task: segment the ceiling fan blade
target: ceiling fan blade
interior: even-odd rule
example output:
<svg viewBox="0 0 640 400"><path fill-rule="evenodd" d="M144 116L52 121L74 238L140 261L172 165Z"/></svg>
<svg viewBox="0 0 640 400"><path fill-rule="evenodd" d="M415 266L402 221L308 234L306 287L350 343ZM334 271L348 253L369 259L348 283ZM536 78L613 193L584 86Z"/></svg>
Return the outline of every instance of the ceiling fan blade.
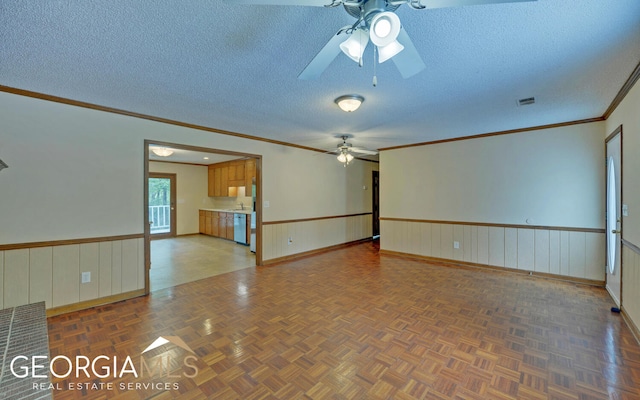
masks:
<svg viewBox="0 0 640 400"><path fill-rule="evenodd" d="M401 27L397 40L404 46L404 50L394 56L392 59L404 79L408 78L418 73L427 67L426 66L405 30Z"/></svg>
<svg viewBox="0 0 640 400"><path fill-rule="evenodd" d="M347 28L351 28L351 26L345 26L338 31L298 76L298 79L305 80L310 80L318 78L329 65L341 51L340 45L349 35L345 33Z"/></svg>
<svg viewBox="0 0 640 400"><path fill-rule="evenodd" d="M331 4L331 0L225 0L226 3L235 4L263 5L270 5L293 6L325 6Z"/></svg>
<svg viewBox="0 0 640 400"><path fill-rule="evenodd" d="M420 5L428 9L441 8L474 5L494 4L503 3L530 2L538 0L536 0L420 0Z"/></svg>
<svg viewBox="0 0 640 400"><path fill-rule="evenodd" d="M369 155L376 155L379 153L376 151L365 149L355 147L351 147L350 151L354 152Z"/></svg>

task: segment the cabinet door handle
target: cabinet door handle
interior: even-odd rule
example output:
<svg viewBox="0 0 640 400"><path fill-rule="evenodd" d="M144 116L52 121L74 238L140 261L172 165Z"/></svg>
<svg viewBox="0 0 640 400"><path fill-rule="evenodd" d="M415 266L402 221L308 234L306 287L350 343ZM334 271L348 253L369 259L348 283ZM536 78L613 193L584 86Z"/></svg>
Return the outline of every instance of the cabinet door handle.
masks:
<svg viewBox="0 0 640 400"><path fill-rule="evenodd" d="M611 233L616 234L620 234L621 232L621 230L615 230L615 229L611 231Z"/></svg>

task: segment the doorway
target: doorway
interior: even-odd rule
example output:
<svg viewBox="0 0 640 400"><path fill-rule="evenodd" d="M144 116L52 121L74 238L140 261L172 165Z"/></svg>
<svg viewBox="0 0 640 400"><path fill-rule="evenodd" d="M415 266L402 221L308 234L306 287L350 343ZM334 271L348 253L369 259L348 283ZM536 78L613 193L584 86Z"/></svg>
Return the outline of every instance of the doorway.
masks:
<svg viewBox="0 0 640 400"><path fill-rule="evenodd" d="M180 176L181 184L180 193L174 180L171 187L176 189L176 194L170 202L175 213L180 215L180 227L175 222L177 217L173 217L174 237L166 236L166 240L153 240L154 256L154 281L161 276L156 273L163 266L159 260L166 261L170 259L184 261L183 266L187 264L191 270L182 272L194 272L193 276L201 272L197 268L205 268L207 273L211 272L217 263L224 267L240 267L238 259L249 259L251 266L262 265L262 156L259 155L152 140L144 140L144 237L145 293L150 293L151 287L150 277L152 254L151 240L159 237L151 232L154 220L149 210L152 198L148 189L149 179L158 174L173 174L176 178ZM251 252L249 247L231 242L218 246L216 242L224 239L209 236L201 237L198 233L199 214L201 210L220 208L226 213L236 206L231 198L235 195L229 197L230 204L213 204L208 200L212 195L208 193L207 167L211 164L230 161L239 159L252 159L256 161L252 172L255 179L255 194L251 196L253 200L252 229L255 222L255 253ZM209 254L213 247L217 250L227 250L234 262L225 262L219 254L213 255ZM170 150L170 154L164 158L151 154L154 147L162 147ZM161 171L150 172L150 161L160 161L165 167L170 164L170 168L157 168ZM172 257L183 250L195 257ZM192 168L204 168L204 176L199 172L193 174ZM170 266L174 271L183 268L175 263ZM171 280L170 286L174 286L176 280ZM229 195L233 192L229 186ZM252 179L251 184L253 190L254 183ZM219 272L227 272L219 268ZM236 175L236 181L241 179ZM210 258L205 260L201 256Z"/></svg>
<svg viewBox="0 0 640 400"><path fill-rule="evenodd" d="M380 234L379 205L379 171L372 171L372 219L373 217L372 226L373 239L379 238Z"/></svg>
<svg viewBox="0 0 640 400"><path fill-rule="evenodd" d="M176 205L177 181L176 174L162 173L149 173L148 186L147 184L148 196L148 210L151 239L156 239L172 237L176 237Z"/></svg>
<svg viewBox="0 0 640 400"><path fill-rule="evenodd" d="M606 140L606 239L607 247L606 270L606 288L612 297L617 306L620 307L622 290L621 283L622 268L621 261L622 215L621 208L622 210L622 182L621 178L622 164L622 126L619 126Z"/></svg>

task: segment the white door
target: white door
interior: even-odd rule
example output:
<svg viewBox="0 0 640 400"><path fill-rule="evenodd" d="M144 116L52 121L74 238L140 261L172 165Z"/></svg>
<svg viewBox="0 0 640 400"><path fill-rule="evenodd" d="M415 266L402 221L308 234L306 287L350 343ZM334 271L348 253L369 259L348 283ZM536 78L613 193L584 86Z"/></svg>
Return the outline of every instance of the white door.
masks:
<svg viewBox="0 0 640 400"><path fill-rule="evenodd" d="M620 306L621 292L621 225L621 145L622 136L621 130L618 130L608 138L606 143L607 153L607 162L606 201L607 207L606 230L607 246L606 287L618 307Z"/></svg>

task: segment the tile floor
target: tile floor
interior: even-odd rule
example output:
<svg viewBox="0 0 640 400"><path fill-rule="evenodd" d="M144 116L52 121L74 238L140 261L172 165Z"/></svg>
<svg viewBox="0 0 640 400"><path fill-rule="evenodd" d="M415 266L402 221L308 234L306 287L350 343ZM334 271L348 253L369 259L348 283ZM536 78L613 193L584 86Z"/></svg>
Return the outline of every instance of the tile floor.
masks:
<svg viewBox="0 0 640 400"><path fill-rule="evenodd" d="M232 241L205 235L189 235L175 238L152 240L151 247L150 291L154 291L167 288L221 274L255 266L255 255L250 251L249 246L240 245Z"/></svg>

